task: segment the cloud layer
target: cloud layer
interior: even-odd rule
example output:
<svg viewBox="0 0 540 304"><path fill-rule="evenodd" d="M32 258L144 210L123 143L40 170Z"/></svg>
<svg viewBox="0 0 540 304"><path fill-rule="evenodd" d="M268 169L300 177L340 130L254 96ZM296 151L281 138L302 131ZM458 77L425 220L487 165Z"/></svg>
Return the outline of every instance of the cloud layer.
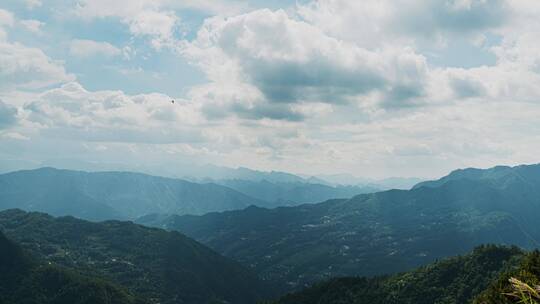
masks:
<svg viewBox="0 0 540 304"><path fill-rule="evenodd" d="M43 163L57 155L55 148L64 146L66 158L82 156L97 162L123 163L128 167L150 158L158 164L183 160L310 173L341 172L379 177L393 175L433 176L458 167L537 162L540 106L540 4L528 0L376 1L322 0L299 4L295 2L281 9L260 7L250 2L234 2L229 6L219 1L144 1L81 1L76 5L65 3L61 8L69 21L82 27L58 45L47 44L49 22L30 13L41 9L38 1L27 2L25 19L6 9L0 9L0 113L0 161L20 157L28 162ZM68 65L74 57L78 64L96 64L95 69L129 71L178 84L178 95L147 91L144 82L139 82L140 93L127 94L123 89L104 89L88 84L87 78L100 76L79 73L76 65ZM187 62L205 77L199 84L186 86L176 78L193 72L182 65L165 73L150 70L162 60L167 65ZM97 35L85 29L104 25L110 28L119 27L123 40ZM447 57L456 50L471 57L467 65L453 64ZM17 156L15 149L26 152ZM493 61L482 60L489 55Z"/></svg>

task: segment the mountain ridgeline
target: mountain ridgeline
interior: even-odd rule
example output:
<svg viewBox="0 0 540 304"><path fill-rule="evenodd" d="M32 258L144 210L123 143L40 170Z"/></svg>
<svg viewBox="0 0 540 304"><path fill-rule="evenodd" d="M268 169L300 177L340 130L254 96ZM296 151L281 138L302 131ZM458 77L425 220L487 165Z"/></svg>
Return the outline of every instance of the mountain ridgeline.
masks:
<svg viewBox="0 0 540 304"><path fill-rule="evenodd" d="M139 219L139 223L180 231L200 241L217 251L250 267L266 279L288 282L292 289L337 276L369 276L406 271L442 258L466 253L478 245L488 243L517 245L526 248L538 247L540 238L538 219L540 212L540 165L512 167L498 167L486 170L472 170L475 174L463 174L471 170L456 171L436 182L423 183L410 190L393 190L356 196L350 199L331 200L318 204L270 209L251 207L244 210L208 214L201 216L147 216Z"/></svg>
<svg viewBox="0 0 540 304"><path fill-rule="evenodd" d="M91 173L79 171L61 170L50 168L43 168L38 170L21 171L0 175L0 209L20 208L25 210L45 212L57 216L70 215L89 220L124 219L129 219L152 213L197 214L202 214L212 211L217 211L241 209L251 205L263 204L258 200L226 187L214 184L199 184L177 179L158 177L143 174L123 172L101 172Z"/></svg>
<svg viewBox="0 0 540 304"><path fill-rule="evenodd" d="M18 210L0 211L0 229L7 237L16 242L27 252L45 265L51 265L66 268L88 277L103 277L124 288L130 293L154 303L170 304L183 303L222 303L249 304L268 297L272 294L272 288L238 263L223 257L195 241L175 232L169 232L159 229L145 227L128 222L110 221L99 223L88 222L71 217L61 217L57 218L41 213L29 213ZM121 294L107 284L96 288L114 293ZM54 274L38 272L36 279L40 280ZM13 270L22 279L26 277L24 269ZM97 301L94 303L130 303ZM8 285L9 291L17 291ZM25 265L19 261L14 265ZM83 279L77 278L82 283L86 284ZM2 250L0 254L5 255L6 251ZM23 303L15 301L6 303ZM8 261L14 259L7 256ZM1 264L4 269L7 264Z"/></svg>
<svg viewBox="0 0 540 304"><path fill-rule="evenodd" d="M332 186L319 183L293 182L272 182L265 180L260 181L242 180L222 180L214 181L217 183L268 203L257 206L270 208L282 206L290 206L299 205L305 203L318 203L329 199L342 198L349 198L359 194L377 192L376 186Z"/></svg>
<svg viewBox="0 0 540 304"><path fill-rule="evenodd" d="M336 186L308 183L299 177L282 173L269 173L263 176L276 181L260 180L256 181L246 180L221 180L212 182L198 183L177 179L152 176L138 173L122 172L88 172L43 168L34 170L20 171L0 175L0 210L15 208L31 211L45 212L57 216L70 215L89 220L132 219L152 213L169 214L187 214L200 215L210 212L243 209L251 205L272 207L322 201L331 198L348 198L361 193L373 192L377 189L372 187Z"/></svg>

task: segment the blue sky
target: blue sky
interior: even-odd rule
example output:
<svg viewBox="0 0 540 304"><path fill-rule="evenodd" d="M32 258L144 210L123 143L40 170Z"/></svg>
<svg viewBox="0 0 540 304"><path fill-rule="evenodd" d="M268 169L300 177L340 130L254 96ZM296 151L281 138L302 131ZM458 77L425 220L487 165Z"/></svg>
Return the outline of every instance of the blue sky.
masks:
<svg viewBox="0 0 540 304"><path fill-rule="evenodd" d="M31 2L9 0L1 7L11 12L21 19L37 20L43 23L41 30L42 34L37 36L23 29L12 28L11 38L16 41L45 50L50 57L65 61L66 69L77 76L77 81L92 90L121 90L130 94L160 92L173 96L184 96L189 87L206 82L205 74L184 58L167 49L157 50L148 45L146 38L134 37L128 28L114 16L81 20L80 16L70 15L68 12L85 1L38 1L32 6ZM215 15L215 11L203 5L199 5L194 2L193 6L189 4L179 9L174 9L174 13L178 18L178 22L175 26L174 35L179 39L194 39L204 20ZM130 47L136 52L130 59L102 56L92 56L80 58L69 53L69 46L72 39L90 40L109 43L118 47ZM239 6L238 13L261 8L288 9L303 1L279 0L281 1L230 1L231 6ZM218 8L230 5L225 0Z"/></svg>
<svg viewBox="0 0 540 304"><path fill-rule="evenodd" d="M196 1L150 0L124 1L7 0L0 4L0 116L0 170L50 165L91 168L141 170L159 173L162 167L177 168L196 163L284 171L307 174L340 173L374 177L401 176L433 177L458 167L539 162L535 155L538 130L540 53L539 3L528 0L455 0L438 2L423 0L346 1L342 0L294 1Z"/></svg>

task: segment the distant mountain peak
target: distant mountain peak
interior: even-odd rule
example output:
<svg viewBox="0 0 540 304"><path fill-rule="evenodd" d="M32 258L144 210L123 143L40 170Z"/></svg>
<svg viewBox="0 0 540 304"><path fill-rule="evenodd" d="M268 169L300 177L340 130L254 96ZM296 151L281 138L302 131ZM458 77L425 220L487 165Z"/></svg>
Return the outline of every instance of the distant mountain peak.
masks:
<svg viewBox="0 0 540 304"><path fill-rule="evenodd" d="M200 184L178 179L158 177L141 173L123 172L90 172L67 170L52 168L41 168L33 170L18 171L0 175L0 210L18 208L30 211L40 211L50 213L54 215L71 215L90 220L119 219L133 219L151 213L203 214L208 212L241 209L253 204L261 204L260 200L249 196L227 187L215 184Z"/></svg>
<svg viewBox="0 0 540 304"><path fill-rule="evenodd" d="M449 174L437 180L422 182L414 186L414 188L423 187L437 187L449 181L459 179L491 181L494 186L502 187L502 186L507 185L508 178L515 177L521 178L525 180L532 178L533 179L540 179L540 164L532 164L530 165L506 166L501 165L485 169L473 168L467 168L454 170Z"/></svg>

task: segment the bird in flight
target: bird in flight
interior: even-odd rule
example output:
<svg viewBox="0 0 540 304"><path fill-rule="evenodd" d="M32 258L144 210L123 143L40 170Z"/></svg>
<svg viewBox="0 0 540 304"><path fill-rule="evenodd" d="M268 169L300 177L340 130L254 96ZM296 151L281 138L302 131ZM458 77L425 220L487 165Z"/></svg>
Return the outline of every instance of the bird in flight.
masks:
<svg viewBox="0 0 540 304"><path fill-rule="evenodd" d="M175 100L171 100L171 103L174 104L175 102Z"/></svg>

